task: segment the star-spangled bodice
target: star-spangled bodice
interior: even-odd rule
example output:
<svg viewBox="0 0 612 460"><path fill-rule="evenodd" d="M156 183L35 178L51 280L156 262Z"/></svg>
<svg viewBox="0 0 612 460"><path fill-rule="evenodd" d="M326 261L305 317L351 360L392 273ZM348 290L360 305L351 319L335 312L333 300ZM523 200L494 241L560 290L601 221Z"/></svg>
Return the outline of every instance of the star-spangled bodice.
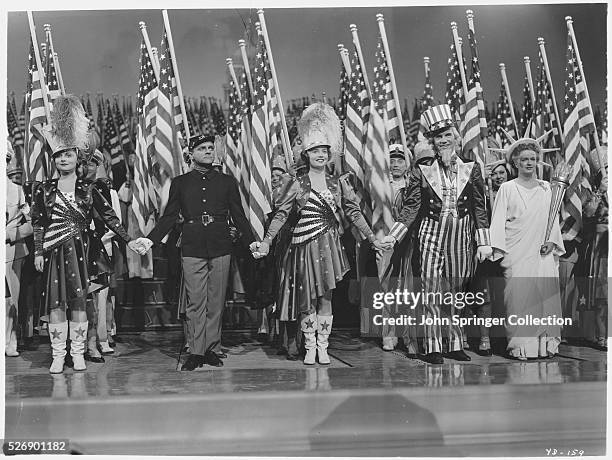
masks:
<svg viewBox="0 0 612 460"><path fill-rule="evenodd" d="M51 218L50 224L45 230L43 245L43 250L48 251L54 249L62 243L75 236L88 227L86 219L76 202L73 193L63 193L58 190Z"/></svg>
<svg viewBox="0 0 612 460"><path fill-rule="evenodd" d="M291 244L296 245L303 244L326 232L331 228L336 225L335 215L336 205L332 193L327 189L320 192L311 190L307 203L301 210L299 219L294 229Z"/></svg>

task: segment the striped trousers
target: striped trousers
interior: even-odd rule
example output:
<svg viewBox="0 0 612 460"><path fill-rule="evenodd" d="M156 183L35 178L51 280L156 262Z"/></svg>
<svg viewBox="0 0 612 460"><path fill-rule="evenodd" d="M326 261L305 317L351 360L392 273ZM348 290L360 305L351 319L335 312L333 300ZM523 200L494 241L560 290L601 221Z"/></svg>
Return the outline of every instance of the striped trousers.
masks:
<svg viewBox="0 0 612 460"><path fill-rule="evenodd" d="M422 289L426 296L431 293L435 293L436 297L430 296L421 304L421 312L423 317L432 321L440 319L450 321L453 315L462 315L463 310L456 308L452 303L440 301L440 297L448 299L449 293L455 294L464 290L475 268L474 227L469 214L460 219L451 214L440 216L440 222L426 217L422 220L419 230L419 239L421 267ZM425 354L436 352L440 353L444 352L443 341L448 341L448 352L457 351L463 348L464 333L460 326L442 324L438 322L431 325L423 325L424 347Z"/></svg>

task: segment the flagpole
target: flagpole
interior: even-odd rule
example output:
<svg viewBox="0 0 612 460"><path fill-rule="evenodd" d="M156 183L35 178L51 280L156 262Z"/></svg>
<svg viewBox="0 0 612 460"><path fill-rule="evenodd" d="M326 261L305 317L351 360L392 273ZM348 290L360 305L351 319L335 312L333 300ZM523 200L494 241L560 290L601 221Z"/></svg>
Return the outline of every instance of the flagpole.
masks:
<svg viewBox="0 0 612 460"><path fill-rule="evenodd" d="M564 136L560 118L555 94L551 76L548 64L546 52L545 47L545 41L543 37L538 37L538 42L544 65L548 83L550 87L553 105L554 110L559 132L559 136L562 142L564 142Z"/></svg>
<svg viewBox="0 0 612 460"><path fill-rule="evenodd" d="M489 203L492 207L494 202L493 197L492 180L490 176L486 171L486 167L489 156L488 137L484 136L482 139L483 149L484 147L483 169L482 174L485 179L489 193ZM476 49L475 36L475 31L474 16L473 11L468 9L466 12L466 16L468 24L468 27L472 32L474 39L474 49ZM482 87L478 84L476 85L477 91L482 91ZM482 94L481 94L483 102L484 106L484 98ZM485 117L485 123L486 121L486 115Z"/></svg>
<svg viewBox="0 0 612 460"><path fill-rule="evenodd" d="M139 26L149 55L151 59L152 65L155 75L157 81L159 81L159 70L158 63L153 53L150 41L148 35L146 27L146 23L144 21L140 21Z"/></svg>
<svg viewBox="0 0 612 460"><path fill-rule="evenodd" d="M187 143L191 135L189 128L189 124L187 118L179 73L173 41L172 34L167 11L165 8L162 13L165 28L172 59L171 60L176 83L182 119L185 130L186 138Z"/></svg>
<svg viewBox="0 0 612 460"><path fill-rule="evenodd" d="M343 44L338 44L337 46L344 68L345 71L349 76L351 72L350 67L350 62L344 52L345 48Z"/></svg>
<svg viewBox="0 0 612 460"><path fill-rule="evenodd" d="M520 137L519 129L514 112L514 108L508 84L505 67L505 63L500 63L499 66L501 74L505 89L507 99L508 99L509 108L512 120L516 131L516 135Z"/></svg>
<svg viewBox="0 0 612 460"><path fill-rule="evenodd" d="M226 58L226 63L228 67L231 76L237 92L240 98L241 97L242 98L237 77L235 73L235 70L233 64L233 59L231 58Z"/></svg>
<svg viewBox="0 0 612 460"><path fill-rule="evenodd" d="M157 75L159 75L160 69L159 59L158 52L158 48L156 47L151 47L152 55L151 55L153 63L156 65L157 69Z"/></svg>
<svg viewBox="0 0 612 460"><path fill-rule="evenodd" d="M532 107L535 108L535 93L533 84L531 71L530 64L530 57L528 56L524 56L524 60L526 73L528 80L529 87L530 93L530 98L532 103Z"/></svg>
<svg viewBox="0 0 612 460"><path fill-rule="evenodd" d="M341 54L342 56L343 62L345 62L347 70L347 75L348 73L349 77L352 71L350 61L350 55L349 51L345 46L342 50Z"/></svg>
<svg viewBox="0 0 612 460"><path fill-rule="evenodd" d="M46 36L49 42L49 45L51 49L51 53L53 61L56 71L58 79L60 90L62 95L65 95L65 90L63 82L63 79L61 75L61 69L60 71L58 56L54 49L51 30L51 24L45 24L43 25L45 32Z"/></svg>
<svg viewBox="0 0 612 460"><path fill-rule="evenodd" d="M404 128L403 116L394 73L391 56L386 33L383 14L380 13L376 15L386 57L391 84L399 123L399 128L401 140L404 148L404 152L408 153L407 139Z"/></svg>
<svg viewBox="0 0 612 460"><path fill-rule="evenodd" d="M582 62L579 51L573 27L573 20L571 16L566 16L565 18L572 40L578 64L585 90L585 94L591 115L594 120L594 114L591 103ZM594 136L597 154L602 173L602 177L606 177L607 173L604 167L599 137L597 130L595 126Z"/></svg>
<svg viewBox="0 0 612 460"><path fill-rule="evenodd" d="M271 70L273 80L276 90L281 121L281 125L283 136L283 144L285 148L285 157L287 164L287 168L292 169L294 161L291 148L291 144L288 132L282 100L280 88L278 84L278 80L268 34L263 9L257 11L266 47Z"/></svg>
<svg viewBox="0 0 612 460"><path fill-rule="evenodd" d="M463 59L460 39L458 35L457 27L457 23L453 21L451 24L451 28L453 36L459 67L461 77L464 96L464 104L467 97L468 90L466 77L465 73L465 69L463 63Z"/></svg>
<svg viewBox="0 0 612 460"><path fill-rule="evenodd" d="M359 62L361 67L364 80L368 96L371 100L371 91L367 71L364 60L362 52L358 35L358 30L356 24L350 24L350 29L352 34L353 42L355 46L358 56Z"/></svg>
<svg viewBox="0 0 612 460"><path fill-rule="evenodd" d="M240 39L238 42L240 48L246 75L249 88L251 94L253 94L253 85L248 58L246 50L246 44L244 39Z"/></svg>
<svg viewBox="0 0 612 460"><path fill-rule="evenodd" d="M429 71L430 58L426 56L423 58L424 64L425 76L426 78Z"/></svg>
<svg viewBox="0 0 612 460"><path fill-rule="evenodd" d="M41 90L43 97L43 101L47 122L51 122L50 114L50 110L44 71L42 67L35 27L33 17L32 11L27 11L28 18L31 38L33 44L34 52L39 74L39 78L41 85Z"/></svg>

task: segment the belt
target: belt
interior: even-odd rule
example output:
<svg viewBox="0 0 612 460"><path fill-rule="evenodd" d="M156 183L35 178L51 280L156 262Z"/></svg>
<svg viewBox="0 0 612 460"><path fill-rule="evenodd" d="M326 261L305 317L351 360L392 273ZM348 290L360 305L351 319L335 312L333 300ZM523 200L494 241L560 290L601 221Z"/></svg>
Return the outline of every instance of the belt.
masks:
<svg viewBox="0 0 612 460"><path fill-rule="evenodd" d="M205 213L200 216L198 216L185 220L185 224L201 223L205 226L209 225L210 223L217 222L227 221L227 214L213 214L213 215Z"/></svg>

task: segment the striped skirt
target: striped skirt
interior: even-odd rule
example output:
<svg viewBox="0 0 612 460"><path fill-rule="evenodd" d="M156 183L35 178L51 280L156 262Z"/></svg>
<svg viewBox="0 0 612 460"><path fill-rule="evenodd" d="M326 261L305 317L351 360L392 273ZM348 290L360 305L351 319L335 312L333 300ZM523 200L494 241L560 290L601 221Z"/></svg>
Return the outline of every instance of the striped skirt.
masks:
<svg viewBox="0 0 612 460"><path fill-rule="evenodd" d="M280 311L280 321L291 321L298 320L300 313L305 313L316 309L318 299L336 287L336 283L341 281L350 268L347 255L341 243L337 228L332 228L302 245L291 245L284 259L281 272L278 304Z"/></svg>

